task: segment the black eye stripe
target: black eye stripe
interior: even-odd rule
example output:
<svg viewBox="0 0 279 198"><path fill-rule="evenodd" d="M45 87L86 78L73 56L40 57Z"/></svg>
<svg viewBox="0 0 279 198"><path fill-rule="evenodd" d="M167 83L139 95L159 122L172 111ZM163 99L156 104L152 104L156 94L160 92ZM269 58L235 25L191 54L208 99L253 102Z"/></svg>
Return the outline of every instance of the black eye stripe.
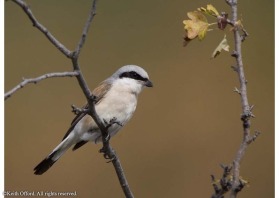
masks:
<svg viewBox="0 0 279 198"><path fill-rule="evenodd" d="M127 78L131 78L136 80L147 81L148 79L147 78L143 78L142 76L137 73L133 71L129 71L131 72L125 72L123 73L118 77L122 78L126 77Z"/></svg>

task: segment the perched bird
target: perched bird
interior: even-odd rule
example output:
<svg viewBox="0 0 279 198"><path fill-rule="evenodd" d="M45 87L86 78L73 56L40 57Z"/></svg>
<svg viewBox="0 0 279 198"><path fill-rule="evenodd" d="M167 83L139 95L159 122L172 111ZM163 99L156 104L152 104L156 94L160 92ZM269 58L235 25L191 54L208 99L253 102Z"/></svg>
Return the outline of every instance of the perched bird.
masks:
<svg viewBox="0 0 279 198"><path fill-rule="evenodd" d="M93 94L96 97L95 108L98 115L101 119L108 123L113 119L117 120L108 128L108 132L111 137L117 133L131 118L136 108L138 95L144 87L153 87L152 83L149 79L147 72L141 67L134 65L126 65L117 70L115 73L104 81L100 83L98 87L94 89ZM92 141L96 143L100 142L102 138L101 132L97 125L91 117L84 112L79 112L73 120L70 127L64 137L61 143L40 163L34 168L34 174L40 175L47 171L72 145L74 150L79 148L89 141Z"/></svg>

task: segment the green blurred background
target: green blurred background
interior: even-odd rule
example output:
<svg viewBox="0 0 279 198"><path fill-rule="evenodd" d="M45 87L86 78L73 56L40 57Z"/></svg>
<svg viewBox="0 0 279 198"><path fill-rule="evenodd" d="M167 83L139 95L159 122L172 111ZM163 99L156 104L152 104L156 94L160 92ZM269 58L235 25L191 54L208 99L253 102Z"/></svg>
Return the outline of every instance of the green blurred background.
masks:
<svg viewBox="0 0 279 198"><path fill-rule="evenodd" d="M146 69L155 85L153 89L146 89L140 96L137 110L133 118L111 142L119 155L131 188L136 197L210 197L213 191L210 178L210 174L220 177L222 173L219 163L230 164L242 139L240 96L232 91L239 86L237 75L230 67L234 62L229 53L224 52L215 60L210 59L211 54L223 37L224 33L217 30L208 33L204 41L193 40L185 49L182 45L184 33L182 21L187 18L187 12L210 3L220 11L230 12L229 6L223 1L218 0L206 1L174 0L170 1L154 0L149 1L125 0L112 1L100 0L97 5L97 14L93 22L80 58L81 67L88 83L92 89L121 66L128 64L138 64ZM59 192L76 191L79 197L124 197L112 166L98 152L102 145L89 144L74 152L69 151L43 176L35 176L32 170L61 140L74 116L71 112L70 104L81 106L86 102L75 78L47 79L36 85L29 85L15 94L5 102L5 190L50 191ZM251 198L274 197L274 1L247 0L239 2L239 14L250 35L243 44L243 58L248 85L248 95L250 104L255 104L254 113L257 117L252 120L252 131L259 130L262 134L248 149L241 165L241 176L250 182L249 187L244 189L238 197ZM71 62L60 53L37 29L33 28L28 18L18 6L11 1L5 1L5 91L9 90L21 81L22 77L35 77L49 72L72 71ZM74 49L79 39L91 5L89 0L57 0L40 1L27 1L36 17L57 38L70 49ZM227 30L227 36L232 50L233 44L231 32Z"/></svg>

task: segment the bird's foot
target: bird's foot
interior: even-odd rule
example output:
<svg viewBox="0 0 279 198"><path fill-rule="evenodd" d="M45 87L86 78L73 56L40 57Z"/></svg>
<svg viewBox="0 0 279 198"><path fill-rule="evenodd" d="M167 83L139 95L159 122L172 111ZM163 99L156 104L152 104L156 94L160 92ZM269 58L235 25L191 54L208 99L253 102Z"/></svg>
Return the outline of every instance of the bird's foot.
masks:
<svg viewBox="0 0 279 198"><path fill-rule="evenodd" d="M111 162L115 159L115 155L111 155L109 149L107 147L103 146L99 151L101 153L103 153L104 158L110 160L108 161L107 162L107 163Z"/></svg>
<svg viewBox="0 0 279 198"><path fill-rule="evenodd" d="M116 124L120 126L123 126L119 121L118 122L116 117L112 117L114 118L110 119L109 123L107 120L103 119L106 129L110 128L113 124Z"/></svg>

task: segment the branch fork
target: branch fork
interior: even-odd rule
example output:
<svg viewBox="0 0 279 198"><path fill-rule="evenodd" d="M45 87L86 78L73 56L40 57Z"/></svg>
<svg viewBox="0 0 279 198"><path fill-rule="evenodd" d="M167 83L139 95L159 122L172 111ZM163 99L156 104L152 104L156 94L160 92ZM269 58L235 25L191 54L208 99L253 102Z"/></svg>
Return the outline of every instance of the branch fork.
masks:
<svg viewBox="0 0 279 198"><path fill-rule="evenodd" d="M60 42L36 19L31 10L24 0L11 0L15 3L21 7L31 21L33 26L35 27L46 36L49 41L61 52L68 58L72 61L72 65L74 70L70 76L76 76L79 84L87 100L88 104L88 109L81 109L76 107L72 104L72 111L76 114L81 112L85 112L89 114L94 120L100 129L102 133L103 146L106 150L106 154L111 160L113 164L119 180L121 186L126 198L132 198L134 197L130 189L122 167L119 159L114 151L109 144L109 140L106 139L107 129L102 121L97 114L95 108L95 103L96 97L93 96L89 88L81 71L78 61L79 55L84 44L89 30L90 25L93 19L96 14L96 4L97 0L93 0L89 15L84 27L82 33L80 40L77 45L75 50L71 51L68 49ZM8 98L19 89L23 87L29 83L36 83L43 79L51 77L48 75L44 75L39 77L39 81L38 79L25 80L10 91L5 94L5 100ZM52 76L54 77L60 77L59 76Z"/></svg>

